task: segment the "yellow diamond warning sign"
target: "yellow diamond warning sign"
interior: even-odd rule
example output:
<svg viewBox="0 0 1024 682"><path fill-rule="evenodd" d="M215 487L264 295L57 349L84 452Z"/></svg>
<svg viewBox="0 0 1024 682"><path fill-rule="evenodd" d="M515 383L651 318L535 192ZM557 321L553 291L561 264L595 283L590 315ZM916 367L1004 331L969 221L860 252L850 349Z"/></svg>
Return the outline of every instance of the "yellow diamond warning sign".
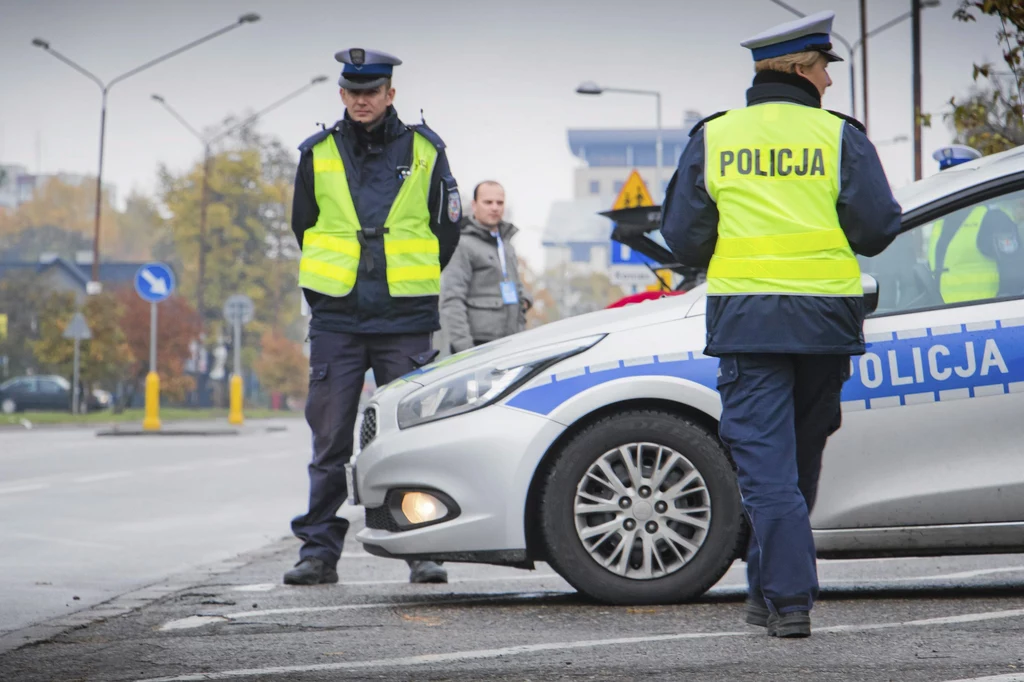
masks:
<svg viewBox="0 0 1024 682"><path fill-rule="evenodd" d="M654 202L648 189L637 170L634 169L630 174L617 197L613 205L612 210L644 206L653 206Z"/></svg>

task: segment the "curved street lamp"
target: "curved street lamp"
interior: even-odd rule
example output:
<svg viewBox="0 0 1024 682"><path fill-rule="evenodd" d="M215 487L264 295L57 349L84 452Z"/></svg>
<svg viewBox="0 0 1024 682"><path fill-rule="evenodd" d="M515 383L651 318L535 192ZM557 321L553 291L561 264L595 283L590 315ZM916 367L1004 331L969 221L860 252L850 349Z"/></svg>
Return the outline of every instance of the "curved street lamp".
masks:
<svg viewBox="0 0 1024 682"><path fill-rule="evenodd" d="M907 12L869 31L863 32L860 38L851 43L834 30L831 35L847 49L850 75L850 106L851 116L857 119L856 104L855 55L858 49L862 49L862 100L863 114L861 120L867 130L868 123L867 53L866 38L874 36L912 17L913 12ZM803 17L807 15L782 0L769 0L778 6L799 17ZM933 8L941 5L940 0L920 0L920 7L925 8ZM865 9L862 0L861 11L862 22L865 15Z"/></svg>
<svg viewBox="0 0 1024 682"><path fill-rule="evenodd" d="M663 191L661 180L662 160L663 151L661 94L659 91L635 89L608 87L601 86L593 81L584 81L576 89L577 94L586 95L600 95L606 92L652 96L656 97L656 148L655 171L655 188L654 197L661 202Z"/></svg>
<svg viewBox="0 0 1024 682"><path fill-rule="evenodd" d="M99 281L99 258L100 226L102 199L102 182L107 104L107 97L110 90L115 84L151 67L243 25L260 21L260 15L253 13L248 13L241 16L233 23L141 65L114 78L106 83L86 69L52 48L49 42L41 38L34 38L30 44L45 51L88 78L100 88L102 96L100 123L99 158L97 177L96 200L91 281L87 284L87 293L94 294L102 290Z"/></svg>
<svg viewBox="0 0 1024 682"><path fill-rule="evenodd" d="M155 93L151 95L152 99L160 104L184 127L204 145L204 157L200 212L198 269L196 286L197 306L201 319L205 319L204 294L206 247L206 224L208 201L208 181L213 158L211 152L212 145L230 134L249 125L261 117L318 84L328 80L327 76L321 75L313 78L307 84L276 101L240 122L228 126L216 132L211 137L206 137L197 130L172 107L163 96Z"/></svg>

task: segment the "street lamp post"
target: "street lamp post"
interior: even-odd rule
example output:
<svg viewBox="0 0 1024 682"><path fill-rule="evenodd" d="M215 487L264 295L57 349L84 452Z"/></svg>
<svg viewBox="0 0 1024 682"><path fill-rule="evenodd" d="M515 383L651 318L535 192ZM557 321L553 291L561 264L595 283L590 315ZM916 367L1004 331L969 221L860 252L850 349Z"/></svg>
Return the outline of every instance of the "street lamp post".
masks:
<svg viewBox="0 0 1024 682"><path fill-rule="evenodd" d="M204 145L204 158L200 209L198 270L196 287L197 309L202 319L205 319L204 295L206 244L206 225L209 196L209 179L213 157L211 151L213 145L228 135L252 123L259 118L308 90L313 86L328 80L327 76L321 75L310 80L310 82L245 119L206 138L191 125L173 108L168 104L165 98L158 94L153 94L151 98L159 103L180 123Z"/></svg>
<svg viewBox="0 0 1024 682"><path fill-rule="evenodd" d="M608 92L654 96L656 100L656 134L655 185L654 198L660 203L662 199L663 191L661 179L662 171L663 142L662 137L662 116L661 95L659 91L607 87L600 86L590 80L579 85L575 92L584 95L599 95Z"/></svg>
<svg viewBox="0 0 1024 682"><path fill-rule="evenodd" d="M862 102L863 114L861 119L866 129L868 124L868 97L867 56L866 39L878 34L912 17L913 12L907 12L869 31L863 32L863 23L866 17L866 9L862 3L861 7L862 35L852 45L840 35L833 31L831 35L838 39L847 49L849 56L849 63L851 87L851 115L857 119L855 99L855 74L854 63L856 51L862 48ZM798 16L802 17L807 15L779 0L770 0L775 4ZM941 0L918 0L921 8L935 8L941 4Z"/></svg>
<svg viewBox="0 0 1024 682"><path fill-rule="evenodd" d="M32 39L32 45L39 47L91 80L100 88L102 94L100 123L99 156L97 179L92 272L91 280L88 284L88 293L100 293L99 274L99 251L102 196L102 179L104 156L107 99L109 91L115 84L151 67L232 30L244 24L259 21L260 15L253 13L249 13L239 17L236 22L167 53L116 77L105 84L96 76L67 57L53 49L48 41L38 38Z"/></svg>

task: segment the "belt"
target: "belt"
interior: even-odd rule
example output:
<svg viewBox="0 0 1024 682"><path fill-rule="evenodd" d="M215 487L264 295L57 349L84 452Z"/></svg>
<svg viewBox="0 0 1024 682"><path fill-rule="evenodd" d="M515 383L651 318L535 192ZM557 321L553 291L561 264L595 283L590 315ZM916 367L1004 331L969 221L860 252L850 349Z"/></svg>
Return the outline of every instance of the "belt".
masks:
<svg viewBox="0 0 1024 682"><path fill-rule="evenodd" d="M382 239L384 235L389 232L389 228L381 226L382 227L363 227L356 231L357 240L361 246L360 265L365 272L370 272L374 270L373 257L368 248L368 239Z"/></svg>

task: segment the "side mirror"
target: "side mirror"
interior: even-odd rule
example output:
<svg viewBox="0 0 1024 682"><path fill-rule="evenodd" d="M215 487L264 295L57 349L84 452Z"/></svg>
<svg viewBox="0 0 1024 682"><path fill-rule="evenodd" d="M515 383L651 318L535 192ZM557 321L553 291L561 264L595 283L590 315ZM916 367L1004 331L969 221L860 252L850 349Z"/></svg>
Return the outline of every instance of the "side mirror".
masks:
<svg viewBox="0 0 1024 682"><path fill-rule="evenodd" d="M877 281L873 276L862 273L861 277L863 292L863 296L866 314L874 313L877 308L879 299L879 286Z"/></svg>

